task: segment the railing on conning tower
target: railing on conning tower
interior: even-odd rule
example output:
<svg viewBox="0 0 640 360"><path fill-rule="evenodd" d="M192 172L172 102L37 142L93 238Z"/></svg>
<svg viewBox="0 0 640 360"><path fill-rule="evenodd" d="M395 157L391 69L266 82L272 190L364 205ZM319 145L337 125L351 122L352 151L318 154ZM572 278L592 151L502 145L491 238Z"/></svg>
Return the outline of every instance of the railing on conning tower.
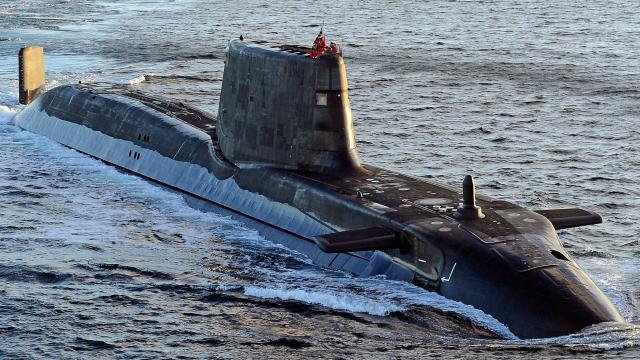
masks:
<svg viewBox="0 0 640 360"><path fill-rule="evenodd" d="M289 44L285 44L277 43L265 40L242 40L248 44L254 44L259 45L272 50L277 50L303 56L307 56L312 49L311 47L300 45ZM329 46L323 55L332 55ZM340 51L336 54L342 55L342 51L340 47Z"/></svg>

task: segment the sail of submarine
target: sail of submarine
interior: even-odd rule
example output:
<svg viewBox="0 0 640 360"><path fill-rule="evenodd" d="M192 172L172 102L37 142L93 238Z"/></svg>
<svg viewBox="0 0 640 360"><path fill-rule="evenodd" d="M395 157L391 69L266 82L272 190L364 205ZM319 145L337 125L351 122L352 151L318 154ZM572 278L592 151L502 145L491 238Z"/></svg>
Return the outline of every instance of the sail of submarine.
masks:
<svg viewBox="0 0 640 360"><path fill-rule="evenodd" d="M520 338L552 337L573 333L595 323L624 321L616 308L562 246L555 230L601 222L599 215L578 208L532 211L509 202L476 195L472 177L465 178L462 191L419 178L362 164L357 153L350 106L345 65L341 54L328 54L312 60L301 48L234 41L228 44L217 120L209 114L182 103L143 94L123 86L98 84L59 86L44 93L43 48L29 47L20 51L20 100L27 105L14 119L16 125L138 175L237 212L260 223L264 230L277 234L272 239L306 255L321 266L365 276L384 274L388 279L408 281L451 299L477 307L505 324Z"/></svg>

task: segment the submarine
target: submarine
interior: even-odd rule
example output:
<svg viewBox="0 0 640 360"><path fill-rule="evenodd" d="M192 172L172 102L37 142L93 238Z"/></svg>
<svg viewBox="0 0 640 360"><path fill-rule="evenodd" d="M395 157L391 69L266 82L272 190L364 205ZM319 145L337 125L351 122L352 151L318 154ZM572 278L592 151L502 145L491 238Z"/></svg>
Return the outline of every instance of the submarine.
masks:
<svg viewBox="0 0 640 360"><path fill-rule="evenodd" d="M98 84L63 85L45 92L44 55L42 47L32 46L21 49L19 56L19 101L26 105L13 119L19 128L45 136L61 144L149 180L238 213L258 224L271 240L306 255L317 265L362 276L383 276L390 280L406 281L481 310L505 324L515 335L523 339L563 336L597 323L624 321L617 308L562 246L556 230L601 223L600 215L580 208L531 210L515 204L476 193L473 176L467 175L458 189L425 179L363 164L357 150L348 91L347 74L342 52L309 57L308 48L247 41L241 38L227 42L223 80L217 117L190 105L146 94L122 85Z"/></svg>

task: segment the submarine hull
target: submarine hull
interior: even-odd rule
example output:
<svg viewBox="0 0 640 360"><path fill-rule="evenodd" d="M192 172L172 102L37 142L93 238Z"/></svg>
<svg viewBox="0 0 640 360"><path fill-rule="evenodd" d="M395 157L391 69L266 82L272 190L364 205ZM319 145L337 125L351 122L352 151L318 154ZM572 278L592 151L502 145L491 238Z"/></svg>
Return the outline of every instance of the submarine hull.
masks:
<svg viewBox="0 0 640 360"><path fill-rule="evenodd" d="M63 86L49 91L28 106L15 117L15 124L26 130L47 136L57 142L125 170L207 201L232 210L267 226L270 233L274 231L288 235L271 237L290 248L306 255L316 263L337 270L343 270L362 276L384 274L389 279L411 281L413 272L394 262L385 253L370 251L351 253L331 254L325 253L318 248L313 240L315 236L337 231L287 203L275 201L252 190L243 189L239 184L248 184L258 178L268 178L279 170L238 169L217 154L211 135L184 121L151 108L133 98L112 94L101 94L89 88ZM197 116L204 117L208 115L200 112ZM291 196L286 192L282 197Z"/></svg>
<svg viewBox="0 0 640 360"><path fill-rule="evenodd" d="M507 325L516 336L527 338L558 336L576 332L589 325L610 321L624 321L615 307L563 248L553 225L567 227L596 222L600 217L584 211L549 211L546 216L505 201L482 196L475 197L472 178L466 184L466 192L416 177L361 164L355 146L345 66L341 56L333 53L315 60L301 54L248 45L240 41L229 42L218 118L192 107L132 91L126 87L96 85L61 86L44 93L15 116L16 125L138 175L241 214L275 235L270 238L306 255L318 265L363 276L384 275L387 279L407 281L482 310ZM461 198L468 211L455 210Z"/></svg>
<svg viewBox="0 0 640 360"><path fill-rule="evenodd" d="M547 264L534 268L524 267L514 274L508 267L485 266L493 256L490 246L481 247L476 261L461 255L460 249L470 250L465 238L470 230L446 231L453 236L448 242L451 248L428 249L433 274L411 265L416 253L402 254L398 251L370 251L326 253L319 249L313 238L320 235L375 225L388 226L401 221L393 209L359 196L347 186L312 176L268 167L240 168L227 161L218 150L211 133L215 128L198 127L165 109L147 106L159 100L144 102L136 98L82 87L64 86L48 91L16 116L15 123L23 129L46 136L64 145L146 178L232 210L264 225L263 230L274 234L270 238L306 255L316 264L362 276L384 275L389 279L413 282L455 300L474 305L508 325L515 334L523 338L557 336L575 332L591 324L606 321L624 321L606 297L575 264ZM448 225L455 230L456 225L437 214L424 211L420 220L403 224L417 236L433 237ZM185 106L180 113L190 114L213 123L211 116ZM416 181L394 173L369 167L369 177L376 171L383 172L384 177ZM553 271L569 272L580 286L567 281ZM556 303L548 303L549 293L563 291ZM530 278L515 286L511 285L523 279ZM430 221L437 226L425 226ZM432 190L437 188L425 182ZM580 290L587 293L576 296Z"/></svg>

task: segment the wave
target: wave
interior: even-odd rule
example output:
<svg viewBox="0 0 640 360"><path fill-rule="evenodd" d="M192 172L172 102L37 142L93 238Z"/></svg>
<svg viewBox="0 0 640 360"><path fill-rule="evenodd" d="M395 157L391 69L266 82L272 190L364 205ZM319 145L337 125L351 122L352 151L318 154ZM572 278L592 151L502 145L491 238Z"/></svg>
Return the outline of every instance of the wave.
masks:
<svg viewBox="0 0 640 360"><path fill-rule="evenodd" d="M146 301L122 294L113 294L111 295L105 295L97 297L91 300L99 303L116 304L130 306L136 306L146 304Z"/></svg>
<svg viewBox="0 0 640 360"><path fill-rule="evenodd" d="M333 289L328 287L300 289L281 286L266 287L246 286L244 290L244 295L267 299L292 300L318 305L354 313L364 313L377 316L387 316L394 313L413 312L417 306L424 306L439 312L466 319L472 323L497 335L504 339L518 339L515 335L503 324L491 316L471 306L448 299L436 293L430 292L407 283L374 278L338 279L332 278L331 283L337 283ZM319 280L328 285L326 273L322 279L307 278L300 281L311 287ZM296 275L304 274L304 271L296 271ZM286 274L280 274L286 278Z"/></svg>
<svg viewBox="0 0 640 360"><path fill-rule="evenodd" d="M179 56L180 59L191 60L200 60L219 59L221 56L219 54L207 53L208 54L203 54L183 55Z"/></svg>
<svg viewBox="0 0 640 360"><path fill-rule="evenodd" d="M617 350L640 347L640 326L632 324L614 323L601 323L589 327L578 333L552 338L536 339L514 342L528 345L539 346L546 346L550 345L570 347L574 352L598 352L610 350Z"/></svg>
<svg viewBox="0 0 640 360"><path fill-rule="evenodd" d="M4 279L5 281L26 282L49 284L57 284L74 278L74 275L38 268L22 265L0 265L0 279Z"/></svg>
<svg viewBox="0 0 640 360"><path fill-rule="evenodd" d="M277 339L268 341L263 343L264 345L275 346L279 346L288 347L293 349L297 349L314 346L312 344L303 340L290 337L282 337Z"/></svg>
<svg viewBox="0 0 640 360"><path fill-rule="evenodd" d="M75 341L69 345L68 345L70 349L77 351L87 351L104 350L108 350L117 348L117 346L107 342L100 340L91 339L87 339L80 337L76 337Z"/></svg>
<svg viewBox="0 0 640 360"><path fill-rule="evenodd" d="M266 288L251 286L247 286L244 290L245 295L261 298L287 300L295 300L307 303L319 305L339 310L345 310L351 312L372 314L371 315L385 316L393 312L407 310L406 308L394 304L378 302L372 299L366 297L348 293L339 294L331 292L321 291L315 291L300 289L274 288Z"/></svg>

